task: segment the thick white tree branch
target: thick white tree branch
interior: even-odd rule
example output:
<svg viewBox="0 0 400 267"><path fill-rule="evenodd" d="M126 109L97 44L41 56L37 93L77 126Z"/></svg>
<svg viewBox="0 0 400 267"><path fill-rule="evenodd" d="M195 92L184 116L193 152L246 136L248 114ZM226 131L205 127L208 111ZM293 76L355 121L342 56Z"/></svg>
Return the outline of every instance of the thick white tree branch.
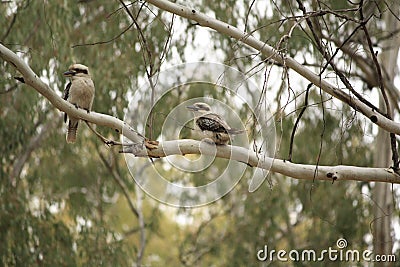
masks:
<svg viewBox="0 0 400 267"><path fill-rule="evenodd" d="M176 140L159 143L157 147L153 149L147 149L144 143L144 138L139 134L125 122L111 116L94 112L87 113L85 110L77 108L57 95L51 88L38 77L26 63L13 52L0 43L0 58L12 65L20 72L24 79L25 83L37 91L50 101L54 107L69 114L95 124L112 128L117 130L133 142L133 145L127 148L124 152L131 153L139 157L164 157L168 155L203 154L214 155L214 149L216 149L216 157L226 158L245 163L251 166L265 169L298 179L314 180L346 180L365 181L369 182L374 181L394 183L400 183L400 177L391 168L374 168L347 166L320 166L297 164L260 155L256 155L253 151L243 147L227 146L218 146L200 150L200 142L193 140Z"/></svg>
<svg viewBox="0 0 400 267"><path fill-rule="evenodd" d="M229 159L245 163L250 166L262 168L291 177L298 179L311 180L327 180L332 181L349 180L370 182L374 181L394 183L400 183L400 176L395 173L391 168L378 168L358 167L341 165L339 166L320 166L290 163L291 162L258 155L254 152L246 148L227 145L215 147L204 142L201 144L202 148L200 152L200 141L185 139L183 140L166 141L159 144L157 148L149 150L131 149L124 152L132 153L137 156L144 157L164 157L169 155L202 154L211 156L216 155L216 157Z"/></svg>
<svg viewBox="0 0 400 267"><path fill-rule="evenodd" d="M312 83L319 87L327 93L347 104L367 117L373 122L388 132L400 135L400 124L389 119L367 105L326 81L306 67L302 65L292 58L279 54L274 48L250 35L233 26L219 20L212 18L193 9L164 0L147 0L147 2L161 9L185 18L196 21L201 26L210 28L236 39L255 49L271 59L292 69Z"/></svg>

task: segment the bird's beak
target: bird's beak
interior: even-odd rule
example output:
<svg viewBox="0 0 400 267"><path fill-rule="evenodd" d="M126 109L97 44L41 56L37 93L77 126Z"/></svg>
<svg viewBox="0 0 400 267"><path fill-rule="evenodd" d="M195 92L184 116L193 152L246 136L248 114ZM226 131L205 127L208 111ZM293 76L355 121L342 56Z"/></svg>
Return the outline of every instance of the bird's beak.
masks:
<svg viewBox="0 0 400 267"><path fill-rule="evenodd" d="M77 73L74 71L69 70L69 71L64 72L63 75L67 77L70 77L75 75Z"/></svg>
<svg viewBox="0 0 400 267"><path fill-rule="evenodd" d="M186 106L186 108L192 111L198 111L198 108L192 105L190 106Z"/></svg>

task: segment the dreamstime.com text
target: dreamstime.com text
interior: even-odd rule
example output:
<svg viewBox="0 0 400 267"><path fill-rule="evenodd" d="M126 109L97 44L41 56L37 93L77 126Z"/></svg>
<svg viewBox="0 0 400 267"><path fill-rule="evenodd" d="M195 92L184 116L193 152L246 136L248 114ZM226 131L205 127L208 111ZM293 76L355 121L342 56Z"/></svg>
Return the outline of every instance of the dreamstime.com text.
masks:
<svg viewBox="0 0 400 267"><path fill-rule="evenodd" d="M336 243L337 249L331 247L324 249L319 252L313 249L299 250L269 250L267 245L263 245L265 247L257 251L257 259L260 261L280 261L284 262L289 261L314 262L327 261L359 262L363 261L368 262L396 262L397 260L395 254L383 255L379 255L375 254L370 250L365 250L361 251L357 250L346 249L347 245L347 239L339 238Z"/></svg>

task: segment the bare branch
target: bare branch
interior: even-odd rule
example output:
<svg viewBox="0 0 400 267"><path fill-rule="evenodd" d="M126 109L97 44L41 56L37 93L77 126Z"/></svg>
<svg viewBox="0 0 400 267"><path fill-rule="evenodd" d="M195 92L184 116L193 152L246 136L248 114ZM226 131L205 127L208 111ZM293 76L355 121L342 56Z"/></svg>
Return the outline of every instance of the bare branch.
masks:
<svg viewBox="0 0 400 267"><path fill-rule="evenodd" d="M124 150L125 153L131 153L138 157L146 157L159 158L171 155L202 154L207 155L214 155L219 158L224 158L241 162L247 164L248 166L266 169L297 179L312 180L322 180L333 181L348 180L363 181L367 182L376 181L394 183L400 183L400 175L396 174L391 168L380 168L358 167L341 165L335 166L320 166L316 169L316 165L297 164L283 160L271 158L266 156L257 154L251 150L242 147L226 145L216 147L214 152L214 146L206 143L201 144L204 149L200 149L200 141L188 139L182 140L166 141L158 144L158 147L154 149L138 149L134 147Z"/></svg>
<svg viewBox="0 0 400 267"><path fill-rule="evenodd" d="M376 78L376 73L372 66L373 64L368 58L364 57L356 50L351 48L351 46L347 43L343 42L338 39L333 38L325 36L322 37L328 41L331 41L344 53L350 57L361 71L364 75L358 75L363 81L367 83L368 87L380 86L379 85ZM399 110L399 107L397 103L400 98L400 92L398 88L391 82L391 79L383 79L384 87L388 89L389 96L394 100L392 104Z"/></svg>
<svg viewBox="0 0 400 267"><path fill-rule="evenodd" d="M84 46L98 45L111 43L112 42L118 39L128 31L134 24L132 23L128 26L117 35L110 39L105 41L101 41L90 43L78 44L72 45L72 49L73 48Z"/></svg>
<svg viewBox="0 0 400 267"><path fill-rule="evenodd" d="M137 217L139 217L139 213L134 204L133 201L130 196L128 187L127 187L125 183L118 173L113 169L112 165L108 162L106 158L103 154L98 148L97 150L98 154L101 160L113 178L116 183L118 184L124 195L128 203L128 205L132 213Z"/></svg>
<svg viewBox="0 0 400 267"><path fill-rule="evenodd" d="M400 124L393 121L387 118L358 99L355 99L350 95L326 81L321 79L317 74L302 65L292 58L290 57L280 55L274 48L250 35L233 26L221 21L205 15L193 9L164 0L148 0L147 2L159 8L188 19L196 21L201 26L208 27L217 31L222 34L225 34L242 42L259 51L266 56L292 69L327 93L342 101L350 106L357 111L368 117L371 121L387 131L400 135Z"/></svg>
<svg viewBox="0 0 400 267"><path fill-rule="evenodd" d="M293 148L294 136L296 132L298 125L304 113L308 106L308 99L309 91L312 85L313 84L309 84L307 87L306 91L304 104L295 122L291 135L290 141L289 152L288 161L292 162L292 154Z"/></svg>
<svg viewBox="0 0 400 267"><path fill-rule="evenodd" d="M113 146L117 145L122 146L126 145L127 146L131 144L125 143L123 143L109 139L108 139L95 130L92 125L86 121L85 122L88 127L103 143L108 146Z"/></svg>

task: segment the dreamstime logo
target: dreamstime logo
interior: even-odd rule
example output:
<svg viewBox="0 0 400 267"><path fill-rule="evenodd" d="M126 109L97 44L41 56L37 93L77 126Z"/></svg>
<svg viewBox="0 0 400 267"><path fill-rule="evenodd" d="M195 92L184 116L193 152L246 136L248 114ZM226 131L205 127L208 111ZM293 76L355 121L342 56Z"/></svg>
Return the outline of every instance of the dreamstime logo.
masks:
<svg viewBox="0 0 400 267"><path fill-rule="evenodd" d="M343 238L339 238L336 243L336 246L340 249L346 248L348 244L347 245L347 240Z"/></svg>
<svg viewBox="0 0 400 267"><path fill-rule="evenodd" d="M289 251L281 249L280 250L270 249L265 244L263 249L258 250L257 255L257 259L260 261L280 261L285 262L289 261L302 262L312 262L331 261L354 262L359 262L363 261L368 262L396 262L396 256L392 254L388 255L374 255L371 250L365 250L361 251L352 249L346 249L348 245L347 239L339 238L336 242L337 249L330 247L323 249L319 252L313 249L307 249L299 250L293 249Z"/></svg>
<svg viewBox="0 0 400 267"><path fill-rule="evenodd" d="M244 133L234 136L231 140L232 145L254 151L257 158L263 164L261 168L253 168L249 184L249 191L253 192L263 183L268 174L275 151L275 127L268 105L259 88L253 83L241 72L226 65L202 62L179 65L161 72L152 79L151 83L147 82L136 91L130 102L124 119L128 124L132 125L140 132L161 142L189 138L197 139L193 121L194 115L186 107L198 102L204 102L210 105L214 112L222 116L232 128L242 129ZM149 159L140 159L128 154L124 154L129 169L138 185L148 194L159 201L170 205L182 207L194 207L204 205L217 200L231 191L244 175L248 175L247 165L234 160L222 161L216 158L216 146L208 141L202 140L199 145L200 155L170 155L163 159L149 163ZM178 144L172 150L180 152Z"/></svg>

